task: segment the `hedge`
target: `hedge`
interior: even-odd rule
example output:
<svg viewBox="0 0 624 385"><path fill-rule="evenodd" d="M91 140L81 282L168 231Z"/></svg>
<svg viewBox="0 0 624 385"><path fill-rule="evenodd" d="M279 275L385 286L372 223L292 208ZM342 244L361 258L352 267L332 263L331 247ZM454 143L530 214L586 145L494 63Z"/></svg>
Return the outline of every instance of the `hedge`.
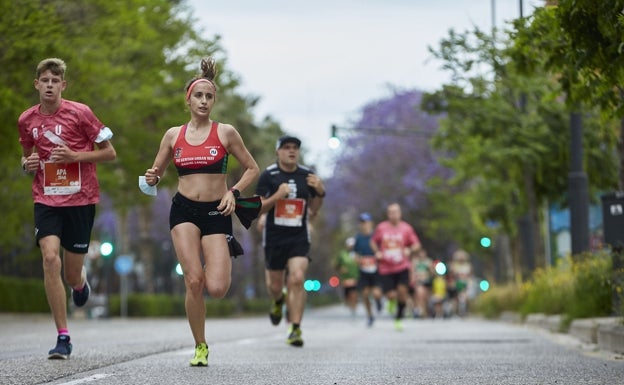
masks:
<svg viewBox="0 0 624 385"><path fill-rule="evenodd" d="M42 279L28 279L12 277L0 277L0 312L29 313L49 313L50 309L46 298L44 284Z"/></svg>
<svg viewBox="0 0 624 385"><path fill-rule="evenodd" d="M50 311L45 293L43 279L28 279L0 276L0 312L15 313L49 313ZM127 297L127 315L131 317L170 317L185 316L184 295L133 293ZM241 314L262 314L267 312L270 306L270 300L266 298L248 299L239 304L237 300L232 298L218 299L209 299L205 300L207 317L226 317ZM321 294L315 293L308 295L307 303L311 306L323 306L340 302L335 294ZM108 303L108 316L120 316L121 302L120 296L117 294L110 297Z"/></svg>
<svg viewBox="0 0 624 385"><path fill-rule="evenodd" d="M504 285L494 286L487 292L479 296L472 305L473 310L489 318L495 318L505 311L517 312L524 316L532 313L559 314L564 316L564 326L568 325L573 319L582 318L607 316L612 314L613 275L611 257L608 253L604 252L584 253L572 258L561 258L555 266L537 269L528 281L521 283L509 283Z"/></svg>

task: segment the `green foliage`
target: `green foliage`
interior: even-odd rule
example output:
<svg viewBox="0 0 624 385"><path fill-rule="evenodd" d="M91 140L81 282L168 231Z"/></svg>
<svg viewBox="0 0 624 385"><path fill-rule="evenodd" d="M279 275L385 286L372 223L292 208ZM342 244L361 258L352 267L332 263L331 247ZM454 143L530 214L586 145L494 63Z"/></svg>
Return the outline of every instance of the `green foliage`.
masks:
<svg viewBox="0 0 624 385"><path fill-rule="evenodd" d="M208 41L200 38L193 29L192 20L182 5L166 0L138 0L130 2L117 2L94 0L87 4L77 3L66 4L58 12L66 31L67 48L59 53L68 63L68 87L64 94L67 98L82 101L91 106L98 117L113 130L115 135L112 141L117 151L118 159L114 165L100 165L98 169L103 191L112 196L118 208L124 209L131 205L150 200L140 194L127 194L128 191L136 191L136 177L143 174L146 168L150 167L165 129L186 122L188 114L185 110L183 91L184 85L199 69L199 62L201 57L215 54L219 50L218 41ZM163 183L170 184L174 181L170 178L164 178Z"/></svg>
<svg viewBox="0 0 624 385"><path fill-rule="evenodd" d="M62 26L55 17L50 4L24 0L0 0L0 56L0 65L2 69L0 73L0 116L3 122L0 126L0 162L5 170L0 175L0 212L4 213L0 235L0 253L7 254L14 248L21 248L26 234L31 235L34 227L23 224L32 222L32 207L30 187L32 178L23 175L20 162L21 150L18 142L17 119L20 113L36 101L37 96L33 86L36 63L53 49L62 32Z"/></svg>
<svg viewBox="0 0 624 385"><path fill-rule="evenodd" d="M569 158L569 112L562 100L562 87L547 69L536 46L523 46L531 40L513 31L495 38L477 29L466 33L449 32L449 36L441 41L439 49L431 49L432 54L443 63L442 68L450 72L452 81L436 91L425 95L422 105L426 111L442 115L439 130L431 142L443 155L439 162L453 170L454 176L448 183L438 180L434 181L437 197L432 200L436 214L436 222L429 225L438 229L452 228L459 232L457 236L474 242L474 233L482 233L488 230L486 223L496 223L502 232L515 236L517 220L526 214L538 212L537 201L561 201L568 187ZM606 122L595 112L584 116L585 162L591 190L609 189L617 183L616 143L617 127L613 120ZM473 230L468 229L456 218L460 213Z"/></svg>
<svg viewBox="0 0 624 385"><path fill-rule="evenodd" d="M31 313L47 313L50 311L45 292L43 280L39 279L26 279L10 277L0 277L0 312Z"/></svg>
<svg viewBox="0 0 624 385"><path fill-rule="evenodd" d="M133 317L182 317L186 314L184 296L180 295L135 293L129 295L127 299L127 304L128 316ZM232 299L222 299L218 300L212 299L205 300L206 317L226 317L235 314L235 306ZM119 295L114 295L110 297L108 308L110 316L119 316L121 312L121 299Z"/></svg>
<svg viewBox="0 0 624 385"><path fill-rule="evenodd" d="M624 117L624 105L622 96L624 73L624 60L622 45L624 34L624 20L622 16L624 1L616 0L593 1L589 0L564 0L556 7L537 8L530 19L516 22L518 31L514 56L527 64L526 69L530 72L540 65L557 74L571 106L580 103L599 107L611 116Z"/></svg>
<svg viewBox="0 0 624 385"><path fill-rule="evenodd" d="M209 39L203 38L198 30L192 12L183 1L155 0L111 1L101 0L84 1L54 0L0 0L0 65L4 69L0 74L0 116L5 124L0 125L0 163L6 167L0 176L0 211L4 214L0 235L0 254L28 256L29 263L20 266L2 261L0 271L18 275L32 275L37 271L29 262L40 263L32 256L40 252L33 245L32 204L30 188L32 177L23 175L20 163L21 148L18 143L17 119L20 113L38 102L38 95L33 86L35 67L45 57L62 57L68 65L66 77L68 85L62 97L87 103L103 123L111 128L114 134L112 142L117 152L117 161L98 165L98 176L102 192L111 197L117 216L125 219L130 208L149 205L154 200L138 192L137 177L150 167L164 133L168 128L185 123L190 117L184 101L184 87L187 81L199 72L200 58L213 55L218 61L218 101L213 112L215 120L233 124L240 132L252 154L263 168L274 158L274 141L282 132L278 123L268 117L256 124L253 111L259 97L240 95L238 77L229 70L217 36ZM171 169L161 183L161 187L171 187L177 182ZM240 175L240 166L233 160L228 177L235 181ZM132 242L118 238L120 252L131 252L122 248ZM166 235L169 230L160 223L155 223ZM130 236L124 231L119 238ZM150 239L141 238L142 242L150 243Z"/></svg>
<svg viewBox="0 0 624 385"><path fill-rule="evenodd" d="M573 296L574 284L574 278L572 271L571 261L568 259L563 259L558 262L557 266L537 269L529 282L525 283L527 295L526 299L520 308L520 312L524 315L532 313L557 314L564 314L567 304L574 300Z"/></svg>
<svg viewBox="0 0 624 385"><path fill-rule="evenodd" d="M127 300L127 306L128 316L133 317L141 316L146 317L162 317L183 316L185 313L184 300L184 296L177 296L162 294L129 294ZM108 310L110 316L119 316L121 313L121 299L119 295L114 295L109 298Z"/></svg>
<svg viewBox="0 0 624 385"><path fill-rule="evenodd" d="M50 313L45 291L43 279L28 279L0 276L0 312L27 313ZM184 295L131 293L127 299L128 317L185 317ZM270 306L270 300L265 298L244 300L238 311L237 300L232 298L220 299L209 298L205 300L206 316L212 318L233 316L242 313L248 315L264 314ZM311 306L318 307L339 303L340 299L335 293L323 294L316 293L308 295L307 303ZM121 312L121 299L119 295L112 295L109 299L108 307L109 315L114 316L119 316Z"/></svg>
<svg viewBox="0 0 624 385"><path fill-rule="evenodd" d="M184 295L155 294L135 293L129 295L127 301L128 316L133 317L185 317ZM270 302L268 299L252 299L246 300L242 303L240 313L237 309L236 300L231 298L221 299L214 299L210 298L205 300L206 312L206 317L211 318L218 318L229 317L241 314L252 315L262 314L266 313L269 308ZM311 306L318 307L339 303L340 300L337 295L327 294L308 295L308 302ZM110 316L120 316L121 300L119 295L114 295L110 297L108 308Z"/></svg>
<svg viewBox="0 0 624 385"><path fill-rule="evenodd" d="M197 51L207 55L215 51L213 43L202 40L194 33L190 17L179 3L165 0L137 0L129 2L95 0L87 2L57 1L12 1L0 0L1 8L5 11L0 14L0 32L3 37L0 41L0 63L2 67L0 94L3 100L0 115L7 124L0 126L3 138L0 160L6 165L15 165L0 176L1 211L10 214L3 222L5 226L0 234L0 248L10 249L20 243L24 229L18 224L32 221L32 204L29 199L28 177L20 177L19 149L16 123L19 113L39 101L33 85L35 67L42 58L54 56L63 58L68 64L67 79L68 85L63 97L88 104L105 125L110 126L115 134L113 141L118 153L118 161L113 165L101 165L98 169L103 191L115 197L117 205L122 208L135 203L138 195L125 193L136 190L136 176L149 167L162 135L162 130L184 116L182 90L185 81L193 73L186 68L191 63L198 65Z"/></svg>
<svg viewBox="0 0 624 385"><path fill-rule="evenodd" d="M263 314L267 312L267 309L269 309L272 301L268 298L257 298L255 299L251 299L245 300L242 305L242 309L244 313L249 314Z"/></svg>
<svg viewBox="0 0 624 385"><path fill-rule="evenodd" d="M570 110L577 111L590 109L599 111L605 122L615 118L624 120L624 43L624 17L621 12L624 7L624 0L606 0L602 1L582 0L563 0L558 2L558 6L537 8L530 18L518 20L514 23L514 44L507 50L522 73L530 75L547 70L559 83L565 96L565 102ZM624 167L624 146L620 145L618 154L620 162L620 168ZM624 170L620 169L619 188L624 188ZM610 146L605 152L610 158L614 152ZM624 133L624 126L620 126L620 144ZM617 188L617 184L613 183L611 188Z"/></svg>
<svg viewBox="0 0 624 385"><path fill-rule="evenodd" d="M579 260L574 262L572 266L572 275L574 276L573 301L567 303L565 311L569 319L610 315L612 311L612 295L613 291L612 270L612 261L611 256L605 253L594 256L587 254L582 254Z"/></svg>
<svg viewBox="0 0 624 385"><path fill-rule="evenodd" d="M486 292L476 298L471 305L471 309L477 313L481 314L487 318L493 319L496 318L506 311L517 312L526 299L527 294L523 286L515 283L508 283L501 285L494 285Z"/></svg>
<svg viewBox="0 0 624 385"><path fill-rule="evenodd" d="M564 324L569 324L573 319L582 318L607 316L611 314L612 300L612 280L611 257L606 251L594 254L587 253L580 255L577 259L568 258L560 259L556 266L537 269L529 280L522 284L512 283L500 286L493 285L489 291L478 297L474 302L473 309L487 317L494 318L500 315L504 311L518 312L525 316L532 313L557 314L564 315Z"/></svg>

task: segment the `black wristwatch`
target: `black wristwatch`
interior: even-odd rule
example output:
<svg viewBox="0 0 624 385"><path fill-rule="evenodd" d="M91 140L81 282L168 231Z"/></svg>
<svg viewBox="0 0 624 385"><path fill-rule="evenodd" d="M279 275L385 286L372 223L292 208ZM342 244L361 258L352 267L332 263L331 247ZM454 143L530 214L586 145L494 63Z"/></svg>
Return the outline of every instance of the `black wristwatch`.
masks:
<svg viewBox="0 0 624 385"><path fill-rule="evenodd" d="M233 195L237 200L240 196L240 192L239 190L235 188L232 188L228 191L232 192Z"/></svg>

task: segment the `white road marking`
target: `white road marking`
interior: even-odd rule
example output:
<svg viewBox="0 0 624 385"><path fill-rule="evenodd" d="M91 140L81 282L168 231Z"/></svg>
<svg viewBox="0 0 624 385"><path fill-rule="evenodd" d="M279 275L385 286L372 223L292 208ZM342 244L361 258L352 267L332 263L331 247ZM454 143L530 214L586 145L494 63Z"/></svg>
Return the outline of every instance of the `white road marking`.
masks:
<svg viewBox="0 0 624 385"><path fill-rule="evenodd" d="M78 385L100 380L109 377L113 376L113 374L107 374L101 373L103 374L95 374L85 378L63 383L57 384L60 385Z"/></svg>

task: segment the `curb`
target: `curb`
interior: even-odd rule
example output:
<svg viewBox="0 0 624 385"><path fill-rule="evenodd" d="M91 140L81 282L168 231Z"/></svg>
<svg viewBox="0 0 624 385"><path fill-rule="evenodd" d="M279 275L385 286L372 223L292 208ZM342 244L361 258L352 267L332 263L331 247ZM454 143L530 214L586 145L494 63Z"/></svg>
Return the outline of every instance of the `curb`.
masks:
<svg viewBox="0 0 624 385"><path fill-rule="evenodd" d="M601 317L597 318L576 319L572 321L566 333L584 343L597 345L600 350L608 351L613 353L624 354L624 323L621 317ZM501 314L500 320L506 322L519 323L547 330L554 333L565 333L562 323L563 317L560 315L547 315L539 313L531 314L527 315L523 323L522 317L511 312Z"/></svg>
<svg viewBox="0 0 624 385"><path fill-rule="evenodd" d="M617 318L605 317L603 318L599 318L579 319L572 321L568 333L573 336L586 343L598 344L598 330L601 325L615 325L617 321Z"/></svg>
<svg viewBox="0 0 624 385"><path fill-rule="evenodd" d="M598 345L601 349L611 351L620 354L624 354L624 325L619 323L617 324L603 324L598 327L598 331L597 335Z"/></svg>

